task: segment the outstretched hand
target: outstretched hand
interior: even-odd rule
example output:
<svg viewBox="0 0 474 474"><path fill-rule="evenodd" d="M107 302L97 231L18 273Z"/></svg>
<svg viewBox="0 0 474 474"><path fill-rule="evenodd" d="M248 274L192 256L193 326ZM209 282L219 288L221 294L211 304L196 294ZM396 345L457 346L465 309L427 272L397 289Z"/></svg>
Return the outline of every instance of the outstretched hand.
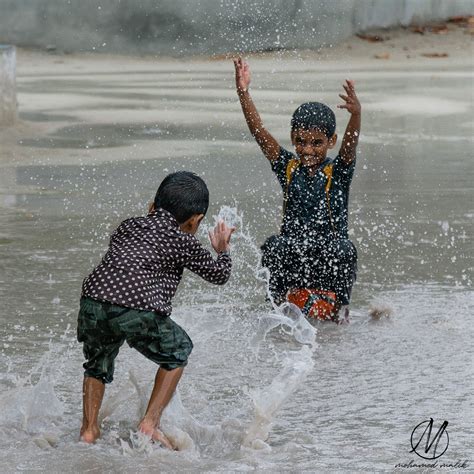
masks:
<svg viewBox="0 0 474 474"><path fill-rule="evenodd" d="M250 69L248 63L240 57L233 60L235 68L235 72L236 86L238 92L247 92L250 85L251 80L250 73Z"/></svg>
<svg viewBox="0 0 474 474"><path fill-rule="evenodd" d="M234 227L228 227L223 221L219 221L213 231L209 231L209 236L211 244L215 251L218 253L225 251L229 251L229 247L231 235L237 229Z"/></svg>
<svg viewBox="0 0 474 474"><path fill-rule="evenodd" d="M361 106L356 94L355 90L354 81L350 80L346 80L346 83L342 85L347 95L339 94L339 96L343 99L345 103L336 107L341 109L345 109L353 115L357 115L361 113Z"/></svg>

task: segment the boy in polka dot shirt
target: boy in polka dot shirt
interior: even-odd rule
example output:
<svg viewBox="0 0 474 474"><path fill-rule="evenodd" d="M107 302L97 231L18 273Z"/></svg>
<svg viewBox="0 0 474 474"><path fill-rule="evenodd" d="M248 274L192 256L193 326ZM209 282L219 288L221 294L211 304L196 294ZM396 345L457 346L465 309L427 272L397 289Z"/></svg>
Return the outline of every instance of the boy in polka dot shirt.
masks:
<svg viewBox="0 0 474 474"><path fill-rule="evenodd" d="M139 430L169 449L173 449L173 445L160 429L161 414L173 395L193 346L192 341L183 329L170 318L172 300L185 267L212 283L220 285L227 282L231 271L231 259L229 253L229 241L234 228L229 228L221 221L209 235L212 247L217 253L216 260L198 241L195 234L208 209L209 197L207 186L201 178L191 172L181 171L167 176L160 185L147 216L127 219L112 234L108 250L101 262L83 282L78 323L78 341L82 343L86 360L83 389L83 419L80 435L82 441L93 444L99 436L98 415L107 383L113 380L114 362L120 347L125 341L159 366L146 412L139 425Z"/></svg>

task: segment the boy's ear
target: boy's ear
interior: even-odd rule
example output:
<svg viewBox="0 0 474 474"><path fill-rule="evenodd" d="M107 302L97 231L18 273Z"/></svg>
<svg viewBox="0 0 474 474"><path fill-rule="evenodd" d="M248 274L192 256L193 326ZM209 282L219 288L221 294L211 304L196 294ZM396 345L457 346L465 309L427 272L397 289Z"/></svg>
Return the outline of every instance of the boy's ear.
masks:
<svg viewBox="0 0 474 474"><path fill-rule="evenodd" d="M191 217L191 218L193 225L197 229L202 221L204 217L204 214L196 214Z"/></svg>
<svg viewBox="0 0 474 474"><path fill-rule="evenodd" d="M296 142L296 130L292 129L294 130L291 130L291 135L290 133L292 145L294 146Z"/></svg>
<svg viewBox="0 0 474 474"><path fill-rule="evenodd" d="M180 225L181 230L188 233L195 234L197 231L200 224L204 217L204 214L195 214L181 224Z"/></svg>
<svg viewBox="0 0 474 474"><path fill-rule="evenodd" d="M155 210L155 207L154 202L150 202L148 208L148 212L151 213Z"/></svg>
<svg viewBox="0 0 474 474"><path fill-rule="evenodd" d="M337 142L337 135L335 132L334 135L329 139L328 144L328 149L333 149Z"/></svg>

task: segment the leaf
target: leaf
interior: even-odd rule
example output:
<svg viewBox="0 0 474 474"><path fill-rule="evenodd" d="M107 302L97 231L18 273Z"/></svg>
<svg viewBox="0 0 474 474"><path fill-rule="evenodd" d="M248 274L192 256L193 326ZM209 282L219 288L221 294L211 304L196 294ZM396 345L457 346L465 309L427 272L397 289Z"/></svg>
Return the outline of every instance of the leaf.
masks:
<svg viewBox="0 0 474 474"><path fill-rule="evenodd" d="M383 36L368 34L360 33L356 35L359 38L366 41L374 43L377 42L382 42L387 40L388 39L390 38L386 37L388 38L381 37Z"/></svg>
<svg viewBox="0 0 474 474"><path fill-rule="evenodd" d="M422 56L430 58L444 58L449 56L448 53L440 53L434 52L432 53L422 53L421 56Z"/></svg>
<svg viewBox="0 0 474 474"><path fill-rule="evenodd" d="M424 35L425 33L426 28L423 26L417 25L415 25L411 27L411 31L414 33L416 33Z"/></svg>

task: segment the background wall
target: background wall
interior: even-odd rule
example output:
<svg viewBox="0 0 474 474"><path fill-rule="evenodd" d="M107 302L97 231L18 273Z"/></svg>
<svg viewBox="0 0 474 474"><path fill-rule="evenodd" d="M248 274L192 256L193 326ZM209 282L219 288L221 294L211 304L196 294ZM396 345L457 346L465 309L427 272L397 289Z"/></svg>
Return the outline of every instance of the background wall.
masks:
<svg viewBox="0 0 474 474"><path fill-rule="evenodd" d="M336 42L358 31L371 27L384 27L429 21L474 12L474 2L470 0L251 0L22 0L0 0L0 42L15 44L19 46L52 47L65 51L98 51L132 53L155 53L176 55L202 53L206 54L239 51L254 51L284 48L312 48Z"/></svg>

